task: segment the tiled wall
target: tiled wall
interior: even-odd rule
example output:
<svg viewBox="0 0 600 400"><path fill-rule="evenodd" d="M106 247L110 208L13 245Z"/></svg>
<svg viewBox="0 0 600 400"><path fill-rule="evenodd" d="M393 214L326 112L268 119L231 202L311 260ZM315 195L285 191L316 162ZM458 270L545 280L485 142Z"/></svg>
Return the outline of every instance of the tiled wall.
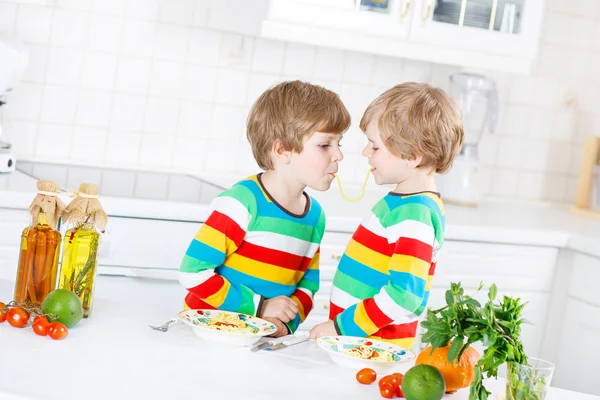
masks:
<svg viewBox="0 0 600 400"><path fill-rule="evenodd" d="M29 46L32 58L22 82L0 110L6 135L21 157L175 170L235 178L257 171L245 139L244 124L250 105L265 88L280 80L298 78L321 84L339 93L353 116L354 125L344 140L345 161L341 164L341 176L348 182L360 183L367 169L359 153L365 139L356 126L368 101L395 83L408 80L422 81L445 87L453 67L260 39L260 21L266 10L266 0L231 0L227 1L187 0L48 0L47 7L0 0L0 30L14 34ZM539 60L532 75L524 76L486 72L497 80L501 99L501 117L496 133L484 136L480 152L482 164L480 180L486 195L560 201L573 199L584 137L600 131L600 0L548 0Z"/></svg>

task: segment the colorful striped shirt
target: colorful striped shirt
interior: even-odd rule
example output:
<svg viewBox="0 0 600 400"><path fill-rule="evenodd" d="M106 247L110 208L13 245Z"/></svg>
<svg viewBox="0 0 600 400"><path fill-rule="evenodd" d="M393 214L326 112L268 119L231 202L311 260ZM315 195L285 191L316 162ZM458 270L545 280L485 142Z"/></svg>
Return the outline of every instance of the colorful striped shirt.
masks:
<svg viewBox="0 0 600 400"><path fill-rule="evenodd" d="M189 292L185 299L186 306L193 309L214 308L254 315L260 315L263 300L281 296L288 296L298 304L298 315L286 325L293 333L313 308L313 297L319 287L319 273L320 243L325 229L325 215L317 201L306 194L307 205L303 215L292 214L277 203L263 187L259 174L245 179L237 183L230 189L220 194L211 204L211 213L190 244L180 267L180 282Z"/></svg>
<svg viewBox="0 0 600 400"><path fill-rule="evenodd" d="M340 335L367 337L391 342L410 349L414 342L419 317L423 312L427 303L439 251L443 243L445 216L443 204L438 194L429 191L412 194L389 193L373 207L370 214L357 228L340 261L334 278L330 301L330 317Z"/></svg>

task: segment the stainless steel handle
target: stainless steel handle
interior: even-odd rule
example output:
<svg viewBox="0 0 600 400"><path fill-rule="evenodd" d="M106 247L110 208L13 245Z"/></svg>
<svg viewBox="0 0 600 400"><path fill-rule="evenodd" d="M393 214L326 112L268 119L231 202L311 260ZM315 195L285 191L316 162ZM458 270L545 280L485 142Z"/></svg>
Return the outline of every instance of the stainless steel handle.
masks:
<svg viewBox="0 0 600 400"><path fill-rule="evenodd" d="M400 15L400 23L403 23L405 20L409 12L412 0L405 0L404 4L403 5L403 9Z"/></svg>
<svg viewBox="0 0 600 400"><path fill-rule="evenodd" d="M434 0L427 0L427 6L426 10L424 14L422 14L422 22L421 20L422 26L426 26L425 25L432 13L433 12Z"/></svg>
<svg viewBox="0 0 600 400"><path fill-rule="evenodd" d="M337 260L341 260L342 256L343 255L336 254L332 254L331 257L332 259Z"/></svg>

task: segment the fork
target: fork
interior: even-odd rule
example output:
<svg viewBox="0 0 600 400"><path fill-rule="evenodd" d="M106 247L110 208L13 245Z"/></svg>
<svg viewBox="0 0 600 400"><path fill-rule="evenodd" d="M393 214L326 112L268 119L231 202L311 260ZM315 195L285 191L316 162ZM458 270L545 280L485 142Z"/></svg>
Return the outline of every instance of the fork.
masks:
<svg viewBox="0 0 600 400"><path fill-rule="evenodd" d="M167 332L171 324L178 322L176 318L171 318L171 319L163 324L164 325L158 326L148 325L151 329L156 330L163 332Z"/></svg>

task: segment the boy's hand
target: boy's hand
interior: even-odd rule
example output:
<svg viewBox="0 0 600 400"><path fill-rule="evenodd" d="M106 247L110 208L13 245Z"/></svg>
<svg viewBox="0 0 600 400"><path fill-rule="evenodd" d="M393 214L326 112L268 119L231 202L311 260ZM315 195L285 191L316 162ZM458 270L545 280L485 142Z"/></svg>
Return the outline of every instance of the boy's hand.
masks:
<svg viewBox="0 0 600 400"><path fill-rule="evenodd" d="M316 325L310 331L310 339L317 339L323 336L339 336L335 328L333 320Z"/></svg>
<svg viewBox="0 0 600 400"><path fill-rule="evenodd" d="M297 303L290 298L286 296L279 296L274 298L266 300L264 302L262 310L260 317L265 318L269 317L272 318L277 318L283 322L286 323L294 319L298 311L298 307Z"/></svg>
<svg viewBox="0 0 600 400"><path fill-rule="evenodd" d="M289 332L287 326L279 319L277 318L267 317L262 318L272 323L277 327L277 331L274 333L268 336L268 337L272 337L277 338L288 335Z"/></svg>

